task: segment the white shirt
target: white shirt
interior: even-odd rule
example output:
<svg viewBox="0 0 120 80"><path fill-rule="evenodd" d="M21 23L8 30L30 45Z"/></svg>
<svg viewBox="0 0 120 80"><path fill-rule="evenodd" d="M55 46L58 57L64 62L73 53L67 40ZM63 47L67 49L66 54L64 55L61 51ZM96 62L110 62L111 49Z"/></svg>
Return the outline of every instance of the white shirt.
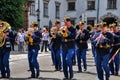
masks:
<svg viewBox="0 0 120 80"><path fill-rule="evenodd" d="M42 35L42 40L47 41L48 41L49 37L49 33L47 33L43 32Z"/></svg>
<svg viewBox="0 0 120 80"><path fill-rule="evenodd" d="M22 33L18 33L17 37L17 41L22 42L24 42L24 35Z"/></svg>

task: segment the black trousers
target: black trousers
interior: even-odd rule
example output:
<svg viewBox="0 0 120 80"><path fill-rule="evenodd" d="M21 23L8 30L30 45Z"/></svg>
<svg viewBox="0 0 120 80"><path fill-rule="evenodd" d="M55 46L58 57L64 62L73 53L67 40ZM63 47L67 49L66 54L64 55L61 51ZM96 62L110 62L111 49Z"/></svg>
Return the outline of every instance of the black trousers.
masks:
<svg viewBox="0 0 120 80"><path fill-rule="evenodd" d="M43 41L41 51L42 53L44 48L45 48L45 53L47 51L48 43L48 41Z"/></svg>
<svg viewBox="0 0 120 80"><path fill-rule="evenodd" d="M16 42L12 41L11 42L11 48L14 52L14 43Z"/></svg>
<svg viewBox="0 0 120 80"><path fill-rule="evenodd" d="M3 61L3 56L5 55L0 55L0 67L1 75L4 79L5 75L5 71Z"/></svg>

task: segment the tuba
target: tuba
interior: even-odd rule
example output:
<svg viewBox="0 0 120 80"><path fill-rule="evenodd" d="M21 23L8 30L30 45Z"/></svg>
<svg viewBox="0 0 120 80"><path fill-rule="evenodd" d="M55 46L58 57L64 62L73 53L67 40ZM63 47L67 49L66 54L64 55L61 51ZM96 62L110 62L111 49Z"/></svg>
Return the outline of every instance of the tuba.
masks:
<svg viewBox="0 0 120 80"><path fill-rule="evenodd" d="M3 21L0 21L0 27L1 25L0 32L0 47L2 47L5 43L5 38L4 35L5 37L5 32L8 31L8 30L10 26L7 22Z"/></svg>

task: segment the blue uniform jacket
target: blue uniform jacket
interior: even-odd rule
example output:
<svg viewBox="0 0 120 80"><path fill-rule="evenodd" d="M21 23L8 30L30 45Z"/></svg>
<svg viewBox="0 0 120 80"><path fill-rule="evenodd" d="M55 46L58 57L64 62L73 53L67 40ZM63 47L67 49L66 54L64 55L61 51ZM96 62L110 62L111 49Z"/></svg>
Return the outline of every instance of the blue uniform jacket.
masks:
<svg viewBox="0 0 120 80"><path fill-rule="evenodd" d="M90 39L93 46L95 46L94 41L101 33L101 31L93 31L95 32L91 35Z"/></svg>
<svg viewBox="0 0 120 80"><path fill-rule="evenodd" d="M71 27L68 28L68 37L63 37L62 35L62 49L68 49L75 48L75 40L76 32L75 28L71 26ZM66 42L64 41L67 40Z"/></svg>
<svg viewBox="0 0 120 80"><path fill-rule="evenodd" d="M104 33L100 33L103 34L105 37L105 39L100 39L99 42L96 42L95 40L95 44L96 52L101 55L105 55L110 53L111 45L114 41L114 39L112 33L108 32ZM110 46L106 47L106 45L107 44ZM102 47L101 48L101 46L102 46Z"/></svg>
<svg viewBox="0 0 120 80"><path fill-rule="evenodd" d="M120 49L120 31L117 32L113 34L114 40L112 51L111 53L114 54L118 49L119 47Z"/></svg>
<svg viewBox="0 0 120 80"><path fill-rule="evenodd" d="M83 49L87 49L88 47L87 41L90 37L89 32L88 30L84 29L82 34L79 35L76 39L77 47L82 50Z"/></svg>
<svg viewBox="0 0 120 80"><path fill-rule="evenodd" d="M2 46L0 50L1 50L0 56L1 55L2 55L7 51L11 51L11 45L10 40L10 36L8 35L3 46Z"/></svg>
<svg viewBox="0 0 120 80"><path fill-rule="evenodd" d="M61 37L60 33L57 32L56 34L56 38L52 38L51 41L51 43L50 44L53 49L58 50L60 49L61 43ZM53 37L51 35L53 34L50 34L50 37Z"/></svg>
<svg viewBox="0 0 120 80"><path fill-rule="evenodd" d="M40 45L42 35L40 31L38 31L34 32L34 34L32 36L33 41L33 45L28 44L28 50L36 49L39 50L40 48L39 43Z"/></svg>

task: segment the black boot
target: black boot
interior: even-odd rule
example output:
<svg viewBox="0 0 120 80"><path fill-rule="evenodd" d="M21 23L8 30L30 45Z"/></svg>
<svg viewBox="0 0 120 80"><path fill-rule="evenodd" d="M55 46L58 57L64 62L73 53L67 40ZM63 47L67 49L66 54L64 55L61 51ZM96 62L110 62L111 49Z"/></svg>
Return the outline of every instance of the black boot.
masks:
<svg viewBox="0 0 120 80"><path fill-rule="evenodd" d="M116 71L115 76L118 76L118 72L117 73Z"/></svg>
<svg viewBox="0 0 120 80"><path fill-rule="evenodd" d="M73 78L73 74L71 72L70 75L70 80Z"/></svg>
<svg viewBox="0 0 120 80"><path fill-rule="evenodd" d="M7 74L6 78L10 78L10 73L7 73Z"/></svg>
<svg viewBox="0 0 120 80"><path fill-rule="evenodd" d="M84 71L87 71L87 67L86 68L85 66Z"/></svg>
<svg viewBox="0 0 120 80"><path fill-rule="evenodd" d="M39 76L39 72L36 73L36 78L40 77Z"/></svg>
<svg viewBox="0 0 120 80"><path fill-rule="evenodd" d="M106 77L106 80L109 80L109 77Z"/></svg>
<svg viewBox="0 0 120 80"><path fill-rule="evenodd" d="M3 73L1 74L2 78L6 78L6 75Z"/></svg>

